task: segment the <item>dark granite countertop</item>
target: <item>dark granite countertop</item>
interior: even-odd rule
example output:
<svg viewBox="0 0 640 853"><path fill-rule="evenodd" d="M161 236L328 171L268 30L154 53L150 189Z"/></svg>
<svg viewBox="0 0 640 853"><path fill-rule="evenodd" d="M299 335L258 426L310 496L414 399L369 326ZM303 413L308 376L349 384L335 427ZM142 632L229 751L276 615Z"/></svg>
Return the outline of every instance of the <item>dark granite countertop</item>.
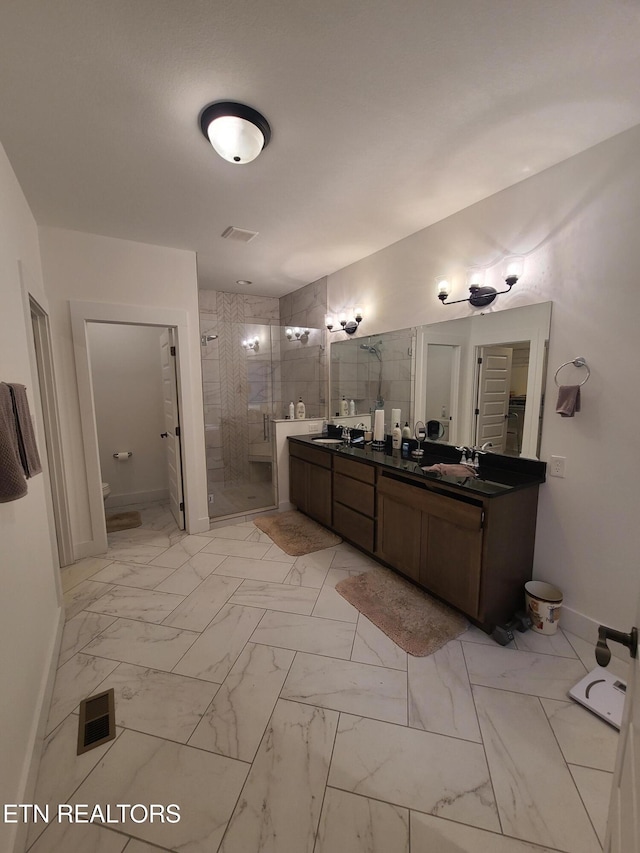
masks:
<svg viewBox="0 0 640 853"><path fill-rule="evenodd" d="M422 468L438 463L459 463L461 453L452 446L428 441L423 442L424 456L420 461L402 457L400 450L392 450L388 447L383 451L373 450L369 444L363 448L345 445L325 445L313 441L321 435L288 436L289 441L313 447L329 453L373 464L387 470L409 475L414 482L416 477L435 486L442 484L461 492L480 497L494 497L544 483L546 478L546 463L534 460L487 453L480 456L480 466L477 478L448 476L433 472L425 472Z"/></svg>

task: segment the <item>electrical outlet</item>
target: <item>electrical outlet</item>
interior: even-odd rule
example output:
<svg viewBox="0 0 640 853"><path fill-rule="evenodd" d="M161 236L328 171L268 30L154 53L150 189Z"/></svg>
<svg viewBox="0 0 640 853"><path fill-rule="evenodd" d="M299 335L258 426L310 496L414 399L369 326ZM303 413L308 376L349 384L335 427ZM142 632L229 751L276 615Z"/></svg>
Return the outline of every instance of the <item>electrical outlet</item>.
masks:
<svg viewBox="0 0 640 853"><path fill-rule="evenodd" d="M565 478L565 469L566 457L552 455L550 459L549 472L550 476Z"/></svg>

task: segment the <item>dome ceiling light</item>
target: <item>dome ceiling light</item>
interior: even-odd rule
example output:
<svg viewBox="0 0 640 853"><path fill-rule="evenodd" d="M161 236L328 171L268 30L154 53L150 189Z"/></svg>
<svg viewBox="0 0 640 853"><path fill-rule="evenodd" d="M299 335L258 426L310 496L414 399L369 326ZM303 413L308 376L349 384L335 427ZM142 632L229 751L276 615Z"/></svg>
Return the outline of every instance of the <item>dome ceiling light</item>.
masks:
<svg viewBox="0 0 640 853"><path fill-rule="evenodd" d="M230 101L217 101L205 107L200 114L200 126L203 134L222 158L232 163L244 164L253 161L269 143L271 136L271 129L267 120L256 110L246 105Z"/></svg>

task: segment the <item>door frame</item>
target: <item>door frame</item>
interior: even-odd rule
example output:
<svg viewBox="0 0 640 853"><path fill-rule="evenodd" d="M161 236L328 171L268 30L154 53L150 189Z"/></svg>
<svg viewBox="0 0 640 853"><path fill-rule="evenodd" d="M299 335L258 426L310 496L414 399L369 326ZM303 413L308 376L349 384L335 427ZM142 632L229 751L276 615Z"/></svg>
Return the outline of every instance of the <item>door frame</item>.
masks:
<svg viewBox="0 0 640 853"><path fill-rule="evenodd" d="M140 306L112 303L96 303L70 300L70 311L86 474L91 532L91 540L79 544L77 558L104 553L107 549L107 537L102 493L97 430L87 328L88 323L93 322L173 328L175 334L177 391L182 419L181 429L182 437L185 525L189 533L202 532L209 529L209 518L203 519L199 512L201 503L206 507L206 491L201 500L199 484L190 473L195 471L204 453L204 437L202 433L202 447L198 449L196 425L188 402L196 392L193 386L188 357L190 332L188 312L182 310L150 306ZM198 341L198 329L192 331ZM186 357L179 357L182 349Z"/></svg>
<svg viewBox="0 0 640 853"><path fill-rule="evenodd" d="M72 538L62 439L48 308L46 301L34 285L33 280L23 262L18 261L25 322L32 332L28 337L28 344L34 390L34 407L39 433L44 436L43 471L47 487L45 491L52 538L53 554L57 553L60 568L72 564L75 558Z"/></svg>

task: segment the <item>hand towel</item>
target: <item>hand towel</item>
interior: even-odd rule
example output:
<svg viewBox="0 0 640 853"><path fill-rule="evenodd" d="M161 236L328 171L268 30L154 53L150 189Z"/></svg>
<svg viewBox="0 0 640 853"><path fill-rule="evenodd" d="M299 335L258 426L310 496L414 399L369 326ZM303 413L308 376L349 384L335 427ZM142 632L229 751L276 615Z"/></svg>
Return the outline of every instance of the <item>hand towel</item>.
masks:
<svg viewBox="0 0 640 853"><path fill-rule="evenodd" d="M9 383L13 406L20 456L25 475L28 479L42 471L33 425L28 403L25 386L17 383Z"/></svg>
<svg viewBox="0 0 640 853"><path fill-rule="evenodd" d="M23 497L27 492L27 485L20 459L16 426L10 389L8 385L0 382L0 502L9 502Z"/></svg>
<svg viewBox="0 0 640 853"><path fill-rule="evenodd" d="M573 386L560 386L559 389L556 407L556 413L558 413L563 417L573 417L575 413L580 411L580 385Z"/></svg>
<svg viewBox="0 0 640 853"><path fill-rule="evenodd" d="M426 472L439 474L445 476L468 477L476 478L478 475L475 469L468 465L452 463L437 463L437 464L422 467L422 470Z"/></svg>

